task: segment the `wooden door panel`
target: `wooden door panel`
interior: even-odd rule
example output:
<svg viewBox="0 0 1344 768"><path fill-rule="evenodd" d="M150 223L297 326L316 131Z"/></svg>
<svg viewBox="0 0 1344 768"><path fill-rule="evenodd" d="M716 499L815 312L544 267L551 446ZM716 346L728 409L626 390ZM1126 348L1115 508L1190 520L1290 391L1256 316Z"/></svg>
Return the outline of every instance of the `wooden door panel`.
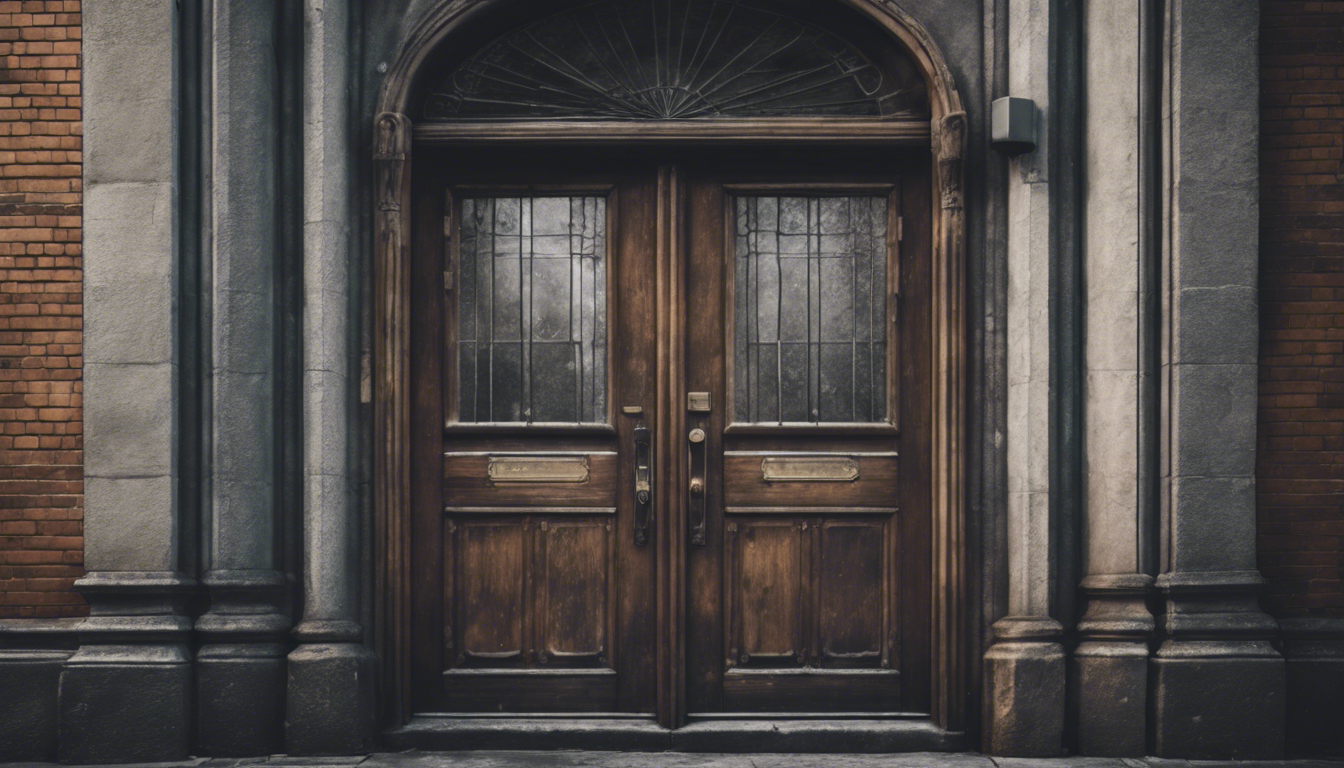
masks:
<svg viewBox="0 0 1344 768"><path fill-rule="evenodd" d="M804 537L799 523L791 520L757 519L728 525L727 540L730 581L728 601L733 631L729 639L730 662L748 666L794 667L802 660L804 595L803 584Z"/></svg>
<svg viewBox="0 0 1344 768"><path fill-rule="evenodd" d="M773 712L837 712L890 711L899 707L900 675L893 665L897 639L895 594L892 584L895 517L889 513L863 516L799 508L796 515L733 514L726 525L726 649L722 702L726 710Z"/></svg>
<svg viewBox="0 0 1344 768"><path fill-rule="evenodd" d="M412 336L418 398L412 421L423 438L415 444L413 671L416 712L549 713L652 712L655 700L655 547L634 545L633 430L656 416L655 318L645 308L654 286L656 197L652 166L577 152L532 156L518 148L497 154L473 150L430 150L418 156L415 222L417 237ZM553 405L577 403L561 414ZM511 367L520 354L527 368Z"/></svg>
<svg viewBox="0 0 1344 768"><path fill-rule="evenodd" d="M611 516L517 514L506 512L452 516L445 526L445 615L454 617L444 631L448 659L443 674L443 705L450 711L534 712L539 711L609 711L615 707L617 678L611 640L614 629L614 529Z"/></svg>
<svg viewBox="0 0 1344 768"><path fill-rule="evenodd" d="M880 520L821 520L814 527L817 544L816 554L817 614L816 629L818 638L815 647L819 667L878 667L887 664L885 637L895 634L884 630L891 616L886 603L890 558L887 532L888 522Z"/></svg>
<svg viewBox="0 0 1344 768"><path fill-rule="evenodd" d="M539 585L541 592L539 603L541 637L539 641L541 660L552 665L575 666L593 666L603 663L610 646L612 612L609 597L613 588L612 521L551 519L540 522L540 556L543 564L540 572Z"/></svg>
<svg viewBox="0 0 1344 768"><path fill-rule="evenodd" d="M725 527L727 667L813 667L817 670L890 667L896 639L897 591L891 583L895 570L895 516L886 514L858 517L845 513L827 515L825 510L800 510L794 515L732 514Z"/></svg>
<svg viewBox="0 0 1344 768"><path fill-rule="evenodd" d="M526 585L529 574L529 525L526 519L470 521L448 527L454 539L458 589L453 602L457 609L459 664L502 665L516 666L525 661L526 621L529 617Z"/></svg>
<svg viewBox="0 0 1344 768"><path fill-rule="evenodd" d="M615 451L597 451L583 452L539 450L531 452L508 451L488 452L448 452L443 457L443 490L446 501L452 508L541 505L551 507L612 507L615 503L618 455ZM492 458L496 460L496 474L500 473L498 459L515 460L513 466L527 470L527 462L536 459L544 461L564 460L572 464L548 470L554 474L583 478L577 481L551 482L524 478L506 479L491 477Z"/></svg>
<svg viewBox="0 0 1344 768"><path fill-rule="evenodd" d="M904 656L904 631L927 632L928 579L910 569L927 566L927 487L920 478L927 468L927 325L920 313L926 309L927 187L898 162L813 163L816 158L697 167L689 175L689 222L687 390L710 393L710 412L692 412L693 425L707 429L708 483L705 547L688 552L687 697L693 712L847 713L920 711L927 700L927 670L914 669L915 691L906 692L907 665L928 667L927 638L913 638Z"/></svg>
<svg viewBox="0 0 1344 768"><path fill-rule="evenodd" d="M857 453L780 451L725 451L723 462L723 478L725 502L728 507L774 506L870 507L894 508L899 488L898 457L893 453Z"/></svg>
<svg viewBox="0 0 1344 768"><path fill-rule="evenodd" d="M457 516L446 525L445 583L446 613L454 617L446 642L458 652L448 666L515 668L610 666L615 568L611 556L615 530L610 516L523 515L506 513Z"/></svg>

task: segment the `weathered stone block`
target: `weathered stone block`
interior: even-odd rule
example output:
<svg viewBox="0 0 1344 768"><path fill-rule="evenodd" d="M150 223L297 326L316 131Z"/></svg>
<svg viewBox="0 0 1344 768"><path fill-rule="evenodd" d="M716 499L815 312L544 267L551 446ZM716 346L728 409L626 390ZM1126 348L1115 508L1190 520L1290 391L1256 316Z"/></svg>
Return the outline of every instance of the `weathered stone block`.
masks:
<svg viewBox="0 0 1344 768"><path fill-rule="evenodd" d="M1065 658L1062 646L1058 642L1042 641L1036 638L1002 637L1015 630L1000 631L1011 619L1004 619L994 627L1000 638L984 655L984 736L982 748L987 754L1023 757L1050 757L1062 754L1065 717ZM1051 624L1050 635L1058 632L1058 624L1045 619L1024 619L1020 623ZM1033 635L1029 626L1023 633Z"/></svg>
<svg viewBox="0 0 1344 768"><path fill-rule="evenodd" d="M1077 747L1080 754L1088 756L1140 757L1146 754L1146 719L1148 679L1148 646L1144 643L1118 643L1084 643L1075 651L1070 685L1074 688L1072 698L1077 708Z"/></svg>
<svg viewBox="0 0 1344 768"><path fill-rule="evenodd" d="M196 753L203 756L222 757L240 757L270 755L284 751L283 729L285 694L285 658L281 649L275 646L221 645L201 647L196 663L197 699Z"/></svg>
<svg viewBox="0 0 1344 768"><path fill-rule="evenodd" d="M288 656L288 685L285 736L287 751L295 755L345 755L366 753L372 750L375 700L373 654L361 645L350 643L302 645Z"/></svg>
<svg viewBox="0 0 1344 768"><path fill-rule="evenodd" d="M39 650L0 650L0 762L15 761L49 761L55 759L57 734L57 689L62 665L71 654L67 651Z"/></svg>
<svg viewBox="0 0 1344 768"><path fill-rule="evenodd" d="M1162 757L1211 760L1275 759L1283 756L1285 747L1285 664L1281 657L1192 658L1155 658L1152 663L1154 668L1153 724L1155 754Z"/></svg>
<svg viewBox="0 0 1344 768"><path fill-rule="evenodd" d="M105 646L85 647L71 657L60 674L59 695L58 760L67 763L165 762L185 759L189 755L192 672L184 646Z"/></svg>

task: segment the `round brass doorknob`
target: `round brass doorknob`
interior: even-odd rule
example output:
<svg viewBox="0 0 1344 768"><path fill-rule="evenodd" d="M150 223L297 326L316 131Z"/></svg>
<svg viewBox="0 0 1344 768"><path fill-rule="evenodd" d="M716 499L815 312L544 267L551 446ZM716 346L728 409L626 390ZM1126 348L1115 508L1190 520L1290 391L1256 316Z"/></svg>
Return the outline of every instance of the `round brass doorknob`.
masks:
<svg viewBox="0 0 1344 768"><path fill-rule="evenodd" d="M703 429L695 428L689 433L688 438L691 443L699 443L705 440L706 435Z"/></svg>
<svg viewBox="0 0 1344 768"><path fill-rule="evenodd" d="M690 492L693 496L700 496L704 494L704 484L703 480L697 478L691 480L689 488Z"/></svg>

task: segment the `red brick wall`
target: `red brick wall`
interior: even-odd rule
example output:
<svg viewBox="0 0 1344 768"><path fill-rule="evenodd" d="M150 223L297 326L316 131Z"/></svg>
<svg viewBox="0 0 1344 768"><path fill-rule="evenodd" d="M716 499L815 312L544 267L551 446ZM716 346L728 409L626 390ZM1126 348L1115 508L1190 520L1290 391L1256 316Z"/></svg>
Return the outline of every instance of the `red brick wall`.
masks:
<svg viewBox="0 0 1344 768"><path fill-rule="evenodd" d="M88 612L81 598L70 590L72 581L83 573L83 538L81 369L82 357L80 2L76 0L0 0L0 618L73 616Z"/></svg>
<svg viewBox="0 0 1344 768"><path fill-rule="evenodd" d="M1268 607L1277 615L1344 615L1344 405L1344 187L1340 176L1344 147L1344 2L1293 2L1264 0L1261 5L1261 320L1258 477L1259 565L1269 582Z"/></svg>

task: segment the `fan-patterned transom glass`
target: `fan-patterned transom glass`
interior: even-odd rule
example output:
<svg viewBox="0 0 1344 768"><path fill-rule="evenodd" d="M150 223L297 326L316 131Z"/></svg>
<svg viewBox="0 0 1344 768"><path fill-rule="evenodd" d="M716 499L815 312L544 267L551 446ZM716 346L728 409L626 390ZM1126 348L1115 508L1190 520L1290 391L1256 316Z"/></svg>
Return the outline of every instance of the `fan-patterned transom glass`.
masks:
<svg viewBox="0 0 1344 768"><path fill-rule="evenodd" d="M914 72L889 73L840 36L784 14L765 4L757 5L741 0L601 0L569 9L504 35L466 59L430 91L424 106L424 120L573 118L670 120L692 118L813 116L886 117L927 115L924 87Z"/></svg>

